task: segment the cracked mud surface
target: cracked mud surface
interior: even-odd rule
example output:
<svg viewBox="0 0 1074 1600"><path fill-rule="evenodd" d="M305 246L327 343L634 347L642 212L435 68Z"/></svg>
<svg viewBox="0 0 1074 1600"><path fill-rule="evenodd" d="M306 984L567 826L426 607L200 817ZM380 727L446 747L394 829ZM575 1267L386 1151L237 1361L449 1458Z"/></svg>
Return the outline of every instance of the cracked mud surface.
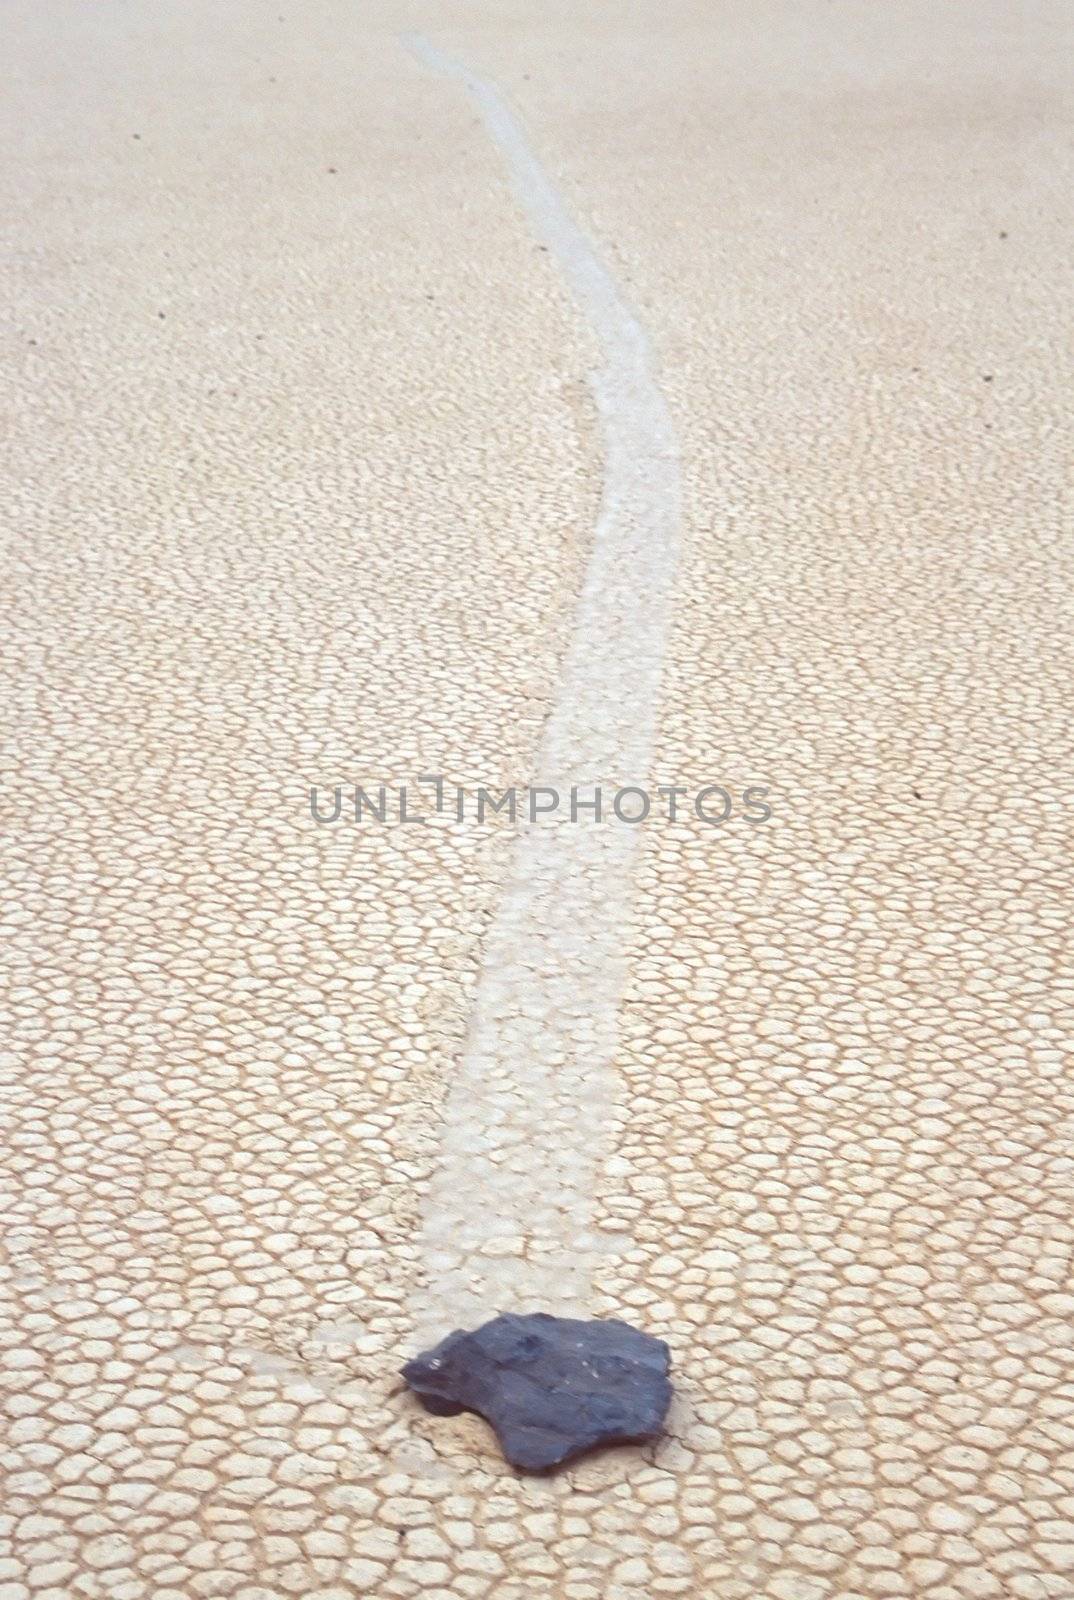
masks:
<svg viewBox="0 0 1074 1600"><path fill-rule="evenodd" d="M4 337L12 388L3 657L14 736L3 851L5 956L0 1600L618 1599L675 1595L723 1600L1067 1600L1074 1591L1074 1428L1069 927L1071 556L1065 458L1069 28L1063 8L887 6L633 7L620 25L556 2L543 10L377 6L18 5L9 8L14 70L4 120L16 316ZM663 1443L591 1458L551 1481L510 1476L480 1420L425 1417L395 1379L426 1279L419 1219L512 846L507 825L315 826L308 787L443 774L466 787L528 783L558 683L599 507L604 460L588 378L599 353L553 262L535 241L471 104L409 58L397 35L419 28L500 87L541 162L646 326L682 453L681 573L648 781L769 783L774 817L762 828L651 824L640 840L607 1142L591 1200L602 1249L591 1312L626 1317L670 1341L680 1393Z"/></svg>

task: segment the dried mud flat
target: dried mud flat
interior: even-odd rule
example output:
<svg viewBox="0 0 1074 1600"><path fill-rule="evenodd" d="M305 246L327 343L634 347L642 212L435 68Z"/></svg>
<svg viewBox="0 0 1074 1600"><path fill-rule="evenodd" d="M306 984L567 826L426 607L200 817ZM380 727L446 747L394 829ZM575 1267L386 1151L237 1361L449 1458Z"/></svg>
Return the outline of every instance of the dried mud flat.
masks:
<svg viewBox="0 0 1074 1600"><path fill-rule="evenodd" d="M0 1600L400 1599L1067 1600L1074 1591L1074 1333L1069 824L1072 577L1067 441L1071 40L1065 6L816 4L575 6L370 4L12 4L7 17L13 72L5 107L9 404L2 654L11 734L4 859ZM667 1436L536 1479L510 1473L479 1418L426 1416L395 1376L431 1323L508 1299L512 1309L623 1318L669 1341L678 1391ZM505 815L400 827L311 820L310 785L410 782L433 771L466 790L541 782L770 788L771 820L712 828L688 813L632 830L584 822L517 836Z"/></svg>

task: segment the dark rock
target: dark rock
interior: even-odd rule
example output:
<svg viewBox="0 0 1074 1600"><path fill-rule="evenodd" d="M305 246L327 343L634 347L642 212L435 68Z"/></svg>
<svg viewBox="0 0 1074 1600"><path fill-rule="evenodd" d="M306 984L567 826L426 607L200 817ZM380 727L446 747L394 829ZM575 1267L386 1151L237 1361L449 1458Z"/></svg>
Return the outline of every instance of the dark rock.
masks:
<svg viewBox="0 0 1074 1600"><path fill-rule="evenodd" d="M508 1462L521 1469L544 1471L598 1445L650 1439L660 1432L673 1393L668 1377L670 1353L666 1344L618 1320L580 1320L537 1314L501 1315L472 1332L456 1331L403 1366L402 1375L430 1411L447 1416L466 1410L482 1414L493 1426Z"/></svg>

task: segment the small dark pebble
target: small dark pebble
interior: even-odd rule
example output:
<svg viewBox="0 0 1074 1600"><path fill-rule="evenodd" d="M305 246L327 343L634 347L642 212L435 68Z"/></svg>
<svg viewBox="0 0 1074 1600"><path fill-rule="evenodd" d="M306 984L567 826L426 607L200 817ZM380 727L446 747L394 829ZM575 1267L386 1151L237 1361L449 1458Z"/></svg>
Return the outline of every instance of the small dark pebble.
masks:
<svg viewBox="0 0 1074 1600"><path fill-rule="evenodd" d="M991 383L993 380L993 374L987 374L982 376L985 383Z"/></svg>

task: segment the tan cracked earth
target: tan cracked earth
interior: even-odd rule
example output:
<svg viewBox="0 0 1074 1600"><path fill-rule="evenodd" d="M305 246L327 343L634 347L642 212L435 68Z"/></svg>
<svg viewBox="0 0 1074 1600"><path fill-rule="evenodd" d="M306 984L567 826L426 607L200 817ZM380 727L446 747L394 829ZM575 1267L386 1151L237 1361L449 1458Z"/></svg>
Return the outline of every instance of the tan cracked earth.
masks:
<svg viewBox="0 0 1074 1600"><path fill-rule="evenodd" d="M1068 483L1072 13L1060 0L581 3L294 0L12 0L5 11L8 451L3 663L8 686L5 876L2 1600L353 1600L604 1600L680 1596L740 1600L1067 1600L1074 1595L1074 1193L1069 831L1072 542ZM672 1344L679 1395L666 1440L596 1456L549 1480L512 1475L479 1419L426 1417L394 1376L435 1293L423 1224L492 924L512 868L510 822L316 826L308 787L443 774L464 787L529 783L558 693L607 469L590 379L600 351L553 252L542 247L465 82L432 72L402 38L415 32L499 89L547 177L644 327L681 452L681 549L650 769L629 782L771 786L768 824L651 821L640 833L605 1132L590 1199L600 1253L588 1309L631 1319Z"/></svg>

